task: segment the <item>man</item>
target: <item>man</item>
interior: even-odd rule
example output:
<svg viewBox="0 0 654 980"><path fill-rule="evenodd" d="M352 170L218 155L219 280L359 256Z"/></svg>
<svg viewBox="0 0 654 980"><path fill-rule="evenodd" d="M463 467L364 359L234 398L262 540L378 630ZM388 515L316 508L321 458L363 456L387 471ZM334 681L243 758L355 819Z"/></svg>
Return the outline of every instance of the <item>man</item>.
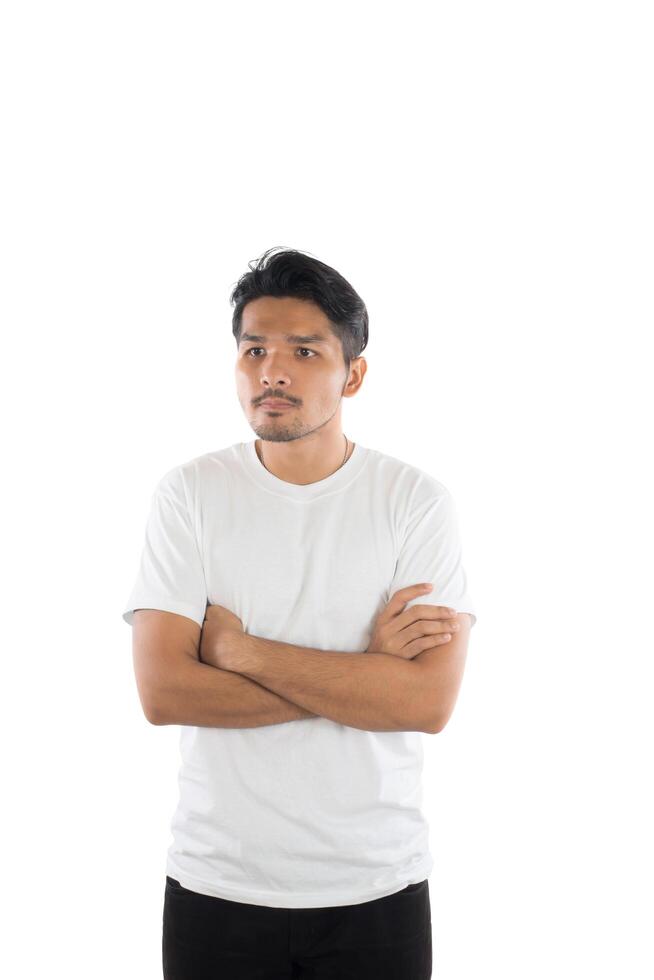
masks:
<svg viewBox="0 0 654 980"><path fill-rule="evenodd" d="M433 866L421 804L422 734L441 731L453 710L462 678L470 628L476 618L464 571L454 502L446 486L416 467L350 440L341 429L341 403L358 392L366 372L367 310L359 295L337 271L303 252L270 250L239 280L232 294L238 398L257 439L205 454L167 471L153 494L140 568L123 617L132 624L135 673L144 713L151 723L181 725L180 794L167 861L162 944L164 975L169 980L322 977L424 980L432 975L431 918L427 877Z"/></svg>

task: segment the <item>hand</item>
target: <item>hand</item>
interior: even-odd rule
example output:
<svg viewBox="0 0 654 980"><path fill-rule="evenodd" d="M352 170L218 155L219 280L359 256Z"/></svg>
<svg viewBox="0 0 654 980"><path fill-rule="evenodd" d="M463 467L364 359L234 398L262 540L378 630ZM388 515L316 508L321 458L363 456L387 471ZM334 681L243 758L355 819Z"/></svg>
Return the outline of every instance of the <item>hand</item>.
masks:
<svg viewBox="0 0 654 980"><path fill-rule="evenodd" d="M447 643L451 638L451 633L459 628L456 618L457 612L448 607L423 604L417 604L402 612L408 600L427 593L431 587L420 584L406 587L397 591L376 618L370 642L366 652L385 653L407 659L411 659L428 649Z"/></svg>
<svg viewBox="0 0 654 980"><path fill-rule="evenodd" d="M200 660L205 663L223 669L230 669L241 638L245 635L242 622L235 614L225 607L215 604L207 604L201 633L200 650Z"/></svg>

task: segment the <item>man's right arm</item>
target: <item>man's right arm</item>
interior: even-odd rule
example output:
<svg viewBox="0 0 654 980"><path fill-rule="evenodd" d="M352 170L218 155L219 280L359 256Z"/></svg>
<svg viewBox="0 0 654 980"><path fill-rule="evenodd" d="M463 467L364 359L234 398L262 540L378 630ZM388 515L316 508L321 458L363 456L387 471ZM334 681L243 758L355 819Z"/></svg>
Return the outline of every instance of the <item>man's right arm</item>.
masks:
<svg viewBox="0 0 654 980"><path fill-rule="evenodd" d="M243 728L257 727L318 716L238 673L219 669L199 660L201 627L190 618L166 611L148 608L135 610L133 620L133 657L138 691L145 717L154 725L182 725L202 727Z"/></svg>

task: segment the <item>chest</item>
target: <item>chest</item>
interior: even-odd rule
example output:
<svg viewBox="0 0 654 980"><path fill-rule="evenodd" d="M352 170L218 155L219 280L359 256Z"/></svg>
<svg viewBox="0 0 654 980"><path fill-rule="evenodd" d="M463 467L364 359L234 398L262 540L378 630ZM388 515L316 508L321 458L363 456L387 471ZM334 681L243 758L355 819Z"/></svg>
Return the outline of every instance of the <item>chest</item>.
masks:
<svg viewBox="0 0 654 980"><path fill-rule="evenodd" d="M202 524L201 547L209 601L230 608L242 621L247 633L323 649L359 649L365 642L376 616L386 603L397 560L397 537L391 514L381 507L355 499L302 502L263 499L235 500L205 516Z"/></svg>

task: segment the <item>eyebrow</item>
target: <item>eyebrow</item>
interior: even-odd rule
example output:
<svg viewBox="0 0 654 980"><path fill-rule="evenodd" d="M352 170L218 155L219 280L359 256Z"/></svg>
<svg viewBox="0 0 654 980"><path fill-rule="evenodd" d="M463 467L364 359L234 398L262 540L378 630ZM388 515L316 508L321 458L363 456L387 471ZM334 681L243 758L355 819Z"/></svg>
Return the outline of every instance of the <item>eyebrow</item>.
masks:
<svg viewBox="0 0 654 980"><path fill-rule="evenodd" d="M285 340L290 344L314 344L327 343L328 339L321 334L301 335L293 334L285 334ZM259 335L243 333L240 339L240 343L251 342L261 342L267 339L264 335Z"/></svg>

